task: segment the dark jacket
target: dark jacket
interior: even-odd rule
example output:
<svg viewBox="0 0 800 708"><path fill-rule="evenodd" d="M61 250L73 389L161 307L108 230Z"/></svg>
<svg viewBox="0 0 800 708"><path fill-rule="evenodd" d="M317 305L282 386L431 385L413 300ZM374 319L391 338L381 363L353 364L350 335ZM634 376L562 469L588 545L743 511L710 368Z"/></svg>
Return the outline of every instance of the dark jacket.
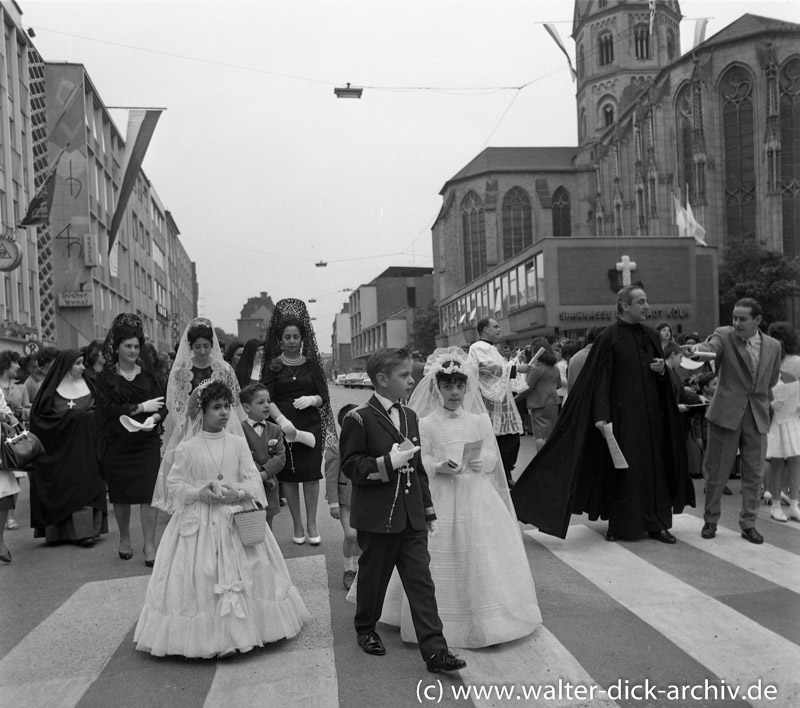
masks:
<svg viewBox="0 0 800 708"><path fill-rule="evenodd" d="M410 461L413 472L407 475L391 468L389 453L393 444L403 442L403 437L385 413L382 404L373 396L367 403L349 412L343 421L340 443L342 470L352 483L350 526L359 530L382 534L403 532L407 524L419 531L426 528L426 509L433 508L427 476L418 451ZM415 445L420 445L418 418L412 409L403 406L400 419L407 421L408 428L406 437ZM380 479L366 479L371 473L379 473Z"/></svg>

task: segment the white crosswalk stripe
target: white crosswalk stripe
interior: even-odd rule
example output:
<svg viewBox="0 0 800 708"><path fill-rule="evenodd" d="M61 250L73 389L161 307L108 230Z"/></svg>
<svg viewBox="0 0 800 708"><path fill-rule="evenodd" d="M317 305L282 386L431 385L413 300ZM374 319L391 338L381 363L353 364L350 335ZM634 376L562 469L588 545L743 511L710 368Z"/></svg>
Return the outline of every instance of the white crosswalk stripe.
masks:
<svg viewBox="0 0 800 708"><path fill-rule="evenodd" d="M639 617L732 686L750 686L760 681L780 687L780 701L751 701L751 705L800 706L800 676L796 673L800 662L800 647L729 607L643 560L619 544L610 544L596 531L581 525L570 527L566 541L542 534L535 535L535 539L597 586L601 590ZM753 657L770 658L755 663Z"/></svg>
<svg viewBox="0 0 800 708"><path fill-rule="evenodd" d="M666 656L657 669L672 677L671 664L689 666L694 674L735 687L773 684L779 688L778 698L729 701L725 704L794 708L800 704L800 650L796 615L783 622L760 622L758 593L762 588L785 607L800 607L800 555L768 543L755 549L740 539L738 530L719 527L716 540L700 539L701 518L685 514L675 516L673 530L680 542L675 546L607 543L596 529L579 523L571 526L566 540L526 531L532 571L540 588L550 586L551 598L539 590L545 625L533 635L498 647L457 651L469 664L460 674L450 675L444 685L453 688L515 686L515 693L474 693L451 699L448 705L473 705L479 708L523 705L610 708L633 704L622 697L601 695L592 702L553 696L552 688L560 685L610 687L610 676L626 677L625 652L607 651L614 643L626 642L635 647L639 633L660 638ZM326 708L357 706L357 698L369 695L387 705L402 705L370 671L376 664L355 649L349 622L345 639L349 660L359 662L357 670L345 679L337 672L336 653L343 644L335 644L330 595L342 588L329 588L324 554L287 559L290 574L313 617L296 638L242 656L198 665L208 685L203 708L234 708L257 705L273 708L304 705ZM93 708L90 687L114 680L120 661L119 653L139 616L148 575L86 583L0 660L0 708ZM585 602L630 619L618 636L576 637L573 629L592 614L577 604L578 623L562 622L570 606L549 607L560 573L571 578L566 601ZM716 592L705 572L710 568L732 585ZM668 701L663 695L648 706L701 705L695 701ZM378 667L391 673L398 646L394 646ZM521 698L520 688L540 688L539 700ZM408 644L406 650L418 666L417 647ZM737 596L737 580L752 596ZM612 626L598 619L594 629ZM138 703L135 691L128 702Z"/></svg>

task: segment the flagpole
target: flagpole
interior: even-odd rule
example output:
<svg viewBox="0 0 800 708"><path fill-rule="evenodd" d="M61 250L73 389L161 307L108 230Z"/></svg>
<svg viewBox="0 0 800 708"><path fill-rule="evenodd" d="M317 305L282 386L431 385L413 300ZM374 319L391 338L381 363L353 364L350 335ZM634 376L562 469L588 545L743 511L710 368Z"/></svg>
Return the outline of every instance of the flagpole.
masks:
<svg viewBox="0 0 800 708"><path fill-rule="evenodd" d="M58 126L65 116L68 110L71 108L72 104L77 96L79 90L82 90L82 84L77 84L65 103L62 111L59 117L48 134L47 139L49 141Z"/></svg>
<svg viewBox="0 0 800 708"><path fill-rule="evenodd" d="M152 110L165 111L168 109L165 107L155 107L133 106L106 106L106 110Z"/></svg>

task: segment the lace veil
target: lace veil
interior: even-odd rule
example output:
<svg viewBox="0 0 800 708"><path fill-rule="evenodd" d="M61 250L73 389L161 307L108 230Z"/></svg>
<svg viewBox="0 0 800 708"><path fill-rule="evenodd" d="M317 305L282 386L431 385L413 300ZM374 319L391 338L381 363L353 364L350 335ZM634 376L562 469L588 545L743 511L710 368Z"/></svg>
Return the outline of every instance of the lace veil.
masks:
<svg viewBox="0 0 800 708"><path fill-rule="evenodd" d="M289 298L278 301L270 321L266 335L264 353L262 363L262 382L264 377L264 367L281 354L280 341L283 321L289 318L295 318L302 323L305 335L303 339L302 354L315 370L315 374L322 382L327 383L310 317L305 303L301 300L294 298ZM333 413L329 402L325 402L319 410L322 425L324 440L324 447L334 446L338 445Z"/></svg>
<svg viewBox="0 0 800 708"><path fill-rule="evenodd" d="M180 443L196 435L202 422L202 416L197 416L199 422L193 422L189 409L192 380L192 354L187 332L195 325L204 325L210 327L212 334L211 369L211 379L221 381L229 387L234 395L234 415L231 416L227 429L232 434L244 437L241 421L246 417L239 401L239 386L232 368L224 359L217 336L209 319L200 317L192 320L182 334L167 386L166 401L168 415L164 425L164 443L162 449L162 458L152 501L152 505L169 513L174 513L174 509L168 497L166 483L166 477L174 461L175 452Z"/></svg>
<svg viewBox="0 0 800 708"><path fill-rule="evenodd" d="M427 359L422 380L414 390L408 403L421 419L433 414L440 414L445 411L442 397L436 379L436 374L440 371L458 372L467 375L467 381L462 408L469 413L486 416L489 429L491 425L481 393L477 369L460 347L437 348ZM496 438L493 434L483 438L483 445L493 446L496 457L495 468L487 473L494 487L512 515L516 518ZM453 366L450 362L457 362Z"/></svg>

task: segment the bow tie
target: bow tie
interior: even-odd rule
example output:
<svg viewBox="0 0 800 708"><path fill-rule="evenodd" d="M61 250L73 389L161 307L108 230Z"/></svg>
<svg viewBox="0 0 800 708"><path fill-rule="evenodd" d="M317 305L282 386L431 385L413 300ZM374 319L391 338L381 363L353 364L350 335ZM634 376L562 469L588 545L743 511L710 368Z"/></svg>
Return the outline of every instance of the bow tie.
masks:
<svg viewBox="0 0 800 708"><path fill-rule="evenodd" d="M263 422L253 422L251 426L255 429L260 427L261 428L266 428L266 423L262 421Z"/></svg>

